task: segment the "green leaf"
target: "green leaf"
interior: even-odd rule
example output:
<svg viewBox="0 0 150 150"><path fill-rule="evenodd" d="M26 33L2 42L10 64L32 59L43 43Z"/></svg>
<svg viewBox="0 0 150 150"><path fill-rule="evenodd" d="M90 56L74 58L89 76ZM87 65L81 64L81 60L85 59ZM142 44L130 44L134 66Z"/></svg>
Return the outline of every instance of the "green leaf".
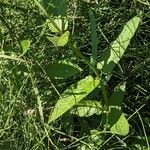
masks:
<svg viewBox="0 0 150 150"><path fill-rule="evenodd" d="M26 40L21 41L20 45L21 43L22 52L23 50L22 55L24 55L30 48L31 42L32 41L28 39Z"/></svg>
<svg viewBox="0 0 150 150"><path fill-rule="evenodd" d="M47 74L50 78L61 79L70 77L82 71L82 69L78 66L68 61L63 61L59 63L50 63L47 67L46 72Z"/></svg>
<svg viewBox="0 0 150 150"><path fill-rule="evenodd" d="M86 145L81 143L81 145L80 143L77 149L78 150L96 150L100 149L101 146L104 141L105 141L104 138L103 134L98 130L90 130L90 134L89 135L85 140L85 141L87 144Z"/></svg>
<svg viewBox="0 0 150 150"><path fill-rule="evenodd" d="M122 112L121 107L124 95L125 89L125 83L118 85L115 90L112 94L108 100L108 102L109 112L104 113L103 116L103 120L104 122L103 123L107 126L105 127L110 128L110 130L113 134L117 134L124 135L128 134L129 130L129 125L126 119L124 114Z"/></svg>
<svg viewBox="0 0 150 150"><path fill-rule="evenodd" d="M67 0L42 0L43 3L42 3L45 9L49 15L54 17L57 16L61 16L63 18L67 16Z"/></svg>
<svg viewBox="0 0 150 150"><path fill-rule="evenodd" d="M85 97L90 93L98 86L99 82L99 80L97 79L93 79L93 77L92 76L88 76L84 79L83 79L72 85L67 89L65 90L61 96L61 97L57 102L54 108L54 110L50 116L48 121L49 123L55 120L61 116L75 105L78 103Z"/></svg>
<svg viewBox="0 0 150 150"><path fill-rule="evenodd" d="M68 43L69 35L70 34L69 31L66 31L64 34L59 37L60 36L49 37L51 36L46 37L57 47L60 47L66 45Z"/></svg>
<svg viewBox="0 0 150 150"><path fill-rule="evenodd" d="M71 110L71 113L77 115L81 117L88 117L93 115L94 114L100 115L102 112L102 106L100 102L101 101L91 100L83 100L81 101L76 105L74 109Z"/></svg>
<svg viewBox="0 0 150 150"><path fill-rule="evenodd" d="M54 20L54 21L58 28L62 31L63 31L67 30L68 26L68 22L67 19L61 19L60 17L55 19ZM47 19L48 26L51 31L55 33L59 33L58 29L52 24L54 23L52 23Z"/></svg>
<svg viewBox="0 0 150 150"><path fill-rule="evenodd" d="M97 64L97 68L101 70L103 74L107 75L111 75L112 72L114 68L119 61L122 57L125 51L129 44L131 39L134 35L138 27L141 20L140 17L136 16L131 19L131 20L126 23L121 33L117 39L113 42L112 43L110 49L107 50L103 53L99 63Z"/></svg>
<svg viewBox="0 0 150 150"><path fill-rule="evenodd" d="M126 135L129 133L129 125L127 119L125 117L124 113L121 113L121 114L117 121L110 129L110 130L113 134L117 134L125 136ZM113 117L112 115L111 117Z"/></svg>
<svg viewBox="0 0 150 150"><path fill-rule="evenodd" d="M92 49L91 62L94 66L95 65L97 60L97 55L98 43L98 39L97 35L96 26L95 18L91 9L89 11L90 23L91 35L92 45Z"/></svg>

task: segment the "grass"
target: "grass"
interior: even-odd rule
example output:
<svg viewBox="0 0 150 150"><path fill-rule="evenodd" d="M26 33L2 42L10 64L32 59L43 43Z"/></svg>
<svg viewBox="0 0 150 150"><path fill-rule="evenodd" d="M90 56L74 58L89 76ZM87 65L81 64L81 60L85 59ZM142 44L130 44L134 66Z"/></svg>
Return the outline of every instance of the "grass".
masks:
<svg viewBox="0 0 150 150"><path fill-rule="evenodd" d="M68 7L69 29L72 37L72 41L86 59L91 59L91 42L89 8L92 10L95 18L98 43L98 61L102 54L108 47L111 42L115 40L120 33L125 23L142 11L142 20L136 33L119 64L114 69L113 74L106 90L110 93L122 81L126 81L126 89L122 108L130 125L130 131L128 135L122 136L113 134L109 131L104 131L102 124L102 115L95 114L88 117L80 117L76 115L71 115L68 111L62 117L50 124L47 124L48 118L61 94L65 91L67 87L75 83L90 74L94 76L87 64L84 60L75 55L73 51L66 46L59 48L55 47L46 37L50 33L48 28L45 28L45 17L38 8L33 1L26 1L20 0L11 2L7 0L2 0L0 3L0 89L0 150L19 150L26 149L24 150L71 149L105 149L109 150L114 149L140 149L148 150L150 141L150 122L149 118L150 114L149 110L150 94L150 78L149 80L150 73L149 34L150 11L148 1L128 0L117 1L103 0L96 3L87 3L81 0L69 0ZM51 79L46 72L49 63L56 63L63 59L67 59L81 67L84 71L72 77L62 80ZM20 41L30 39L31 41L30 49L21 57L22 51L20 47ZM95 89L91 95L87 97L92 100L101 99L99 89Z"/></svg>

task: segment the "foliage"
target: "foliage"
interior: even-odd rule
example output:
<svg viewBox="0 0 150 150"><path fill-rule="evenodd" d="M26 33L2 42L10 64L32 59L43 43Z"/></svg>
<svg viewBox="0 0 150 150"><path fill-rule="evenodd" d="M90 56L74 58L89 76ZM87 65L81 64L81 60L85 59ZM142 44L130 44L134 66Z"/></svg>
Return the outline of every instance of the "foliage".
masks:
<svg viewBox="0 0 150 150"><path fill-rule="evenodd" d="M141 1L112 1L108 0L100 1L78 0L80 1L54 0L40 0L28 1L18 0L11 3L7 0L0 1L0 101L0 149L23 149L27 150L46 149L75 149L79 150L88 149L149 149L149 138L149 105L149 77L149 32L148 28L149 16L149 3Z"/></svg>

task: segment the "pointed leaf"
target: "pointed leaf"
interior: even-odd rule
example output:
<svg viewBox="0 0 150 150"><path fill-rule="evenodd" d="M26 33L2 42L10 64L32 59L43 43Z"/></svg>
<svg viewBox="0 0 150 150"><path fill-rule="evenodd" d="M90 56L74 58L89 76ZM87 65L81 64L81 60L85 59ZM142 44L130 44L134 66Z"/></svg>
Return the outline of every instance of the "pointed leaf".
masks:
<svg viewBox="0 0 150 150"><path fill-rule="evenodd" d="M115 90L112 94L108 100L108 102L109 112L106 112L106 114L103 114L103 120L105 125L109 128L110 128L110 130L113 134L117 134L124 135L128 134L129 130L129 125L123 113L122 112L121 107L124 95L125 89L125 83L118 85ZM121 127L122 125L122 129Z"/></svg>
<svg viewBox="0 0 150 150"><path fill-rule="evenodd" d="M91 35L92 45L92 49L91 62L94 66L95 65L97 60L97 54L98 44L98 40L96 28L96 24L94 15L91 9L89 11L90 23Z"/></svg>
<svg viewBox="0 0 150 150"><path fill-rule="evenodd" d="M63 35L59 36L49 37L51 36L46 37L57 47L60 47L66 45L68 43L69 35L70 34L69 31L66 31Z"/></svg>
<svg viewBox="0 0 150 150"><path fill-rule="evenodd" d="M84 79L83 79L76 83L72 85L66 90L65 90L61 96L61 97L56 104L54 110L50 116L48 121L49 123L55 120L61 116L75 105L78 103L91 92L98 86L99 82L99 80L95 79L94 80L92 76L88 76Z"/></svg>
<svg viewBox="0 0 150 150"><path fill-rule="evenodd" d="M60 63L51 63L48 65L46 70L47 74L50 78L61 79L70 77L82 71L82 69L78 66L68 61L63 61Z"/></svg>
<svg viewBox="0 0 150 150"><path fill-rule="evenodd" d="M100 102L101 101L91 100L83 100L81 101L77 104L73 110L71 110L71 113L77 115L81 117L88 117L93 115L94 114L100 115L102 112L102 106Z"/></svg>
<svg viewBox="0 0 150 150"><path fill-rule="evenodd" d="M57 26L61 31L65 31L68 27L68 23L67 19L56 18L55 20L54 18L54 21ZM53 32L55 33L59 33L58 29L54 26L52 22L49 22L51 21L47 19L49 29Z"/></svg>
<svg viewBox="0 0 150 150"><path fill-rule="evenodd" d="M131 19L131 20L126 23L121 33L117 39L113 42L112 43L110 49L106 50L103 54L100 60L100 63L98 63L97 68L101 70L105 75L111 75L112 72L114 68L119 61L122 57L125 51L129 44L131 39L134 35L139 25L141 18L137 16L136 16Z"/></svg>
<svg viewBox="0 0 150 150"><path fill-rule="evenodd" d="M110 128L110 130L113 134L117 134L125 136L126 135L129 133L129 125L127 119L125 117L124 113L121 113L120 117L119 118L115 124Z"/></svg>

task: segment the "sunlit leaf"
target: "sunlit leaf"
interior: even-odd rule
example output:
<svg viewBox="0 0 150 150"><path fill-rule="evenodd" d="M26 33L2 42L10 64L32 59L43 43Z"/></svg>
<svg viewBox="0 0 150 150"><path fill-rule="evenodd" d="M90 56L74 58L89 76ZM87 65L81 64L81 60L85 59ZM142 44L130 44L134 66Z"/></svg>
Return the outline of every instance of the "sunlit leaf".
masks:
<svg viewBox="0 0 150 150"><path fill-rule="evenodd" d="M69 35L69 31L66 31L63 35L59 36L55 36L53 37L47 36L47 37L49 40L50 41L57 47L60 47L66 45L68 43Z"/></svg>
<svg viewBox="0 0 150 150"><path fill-rule="evenodd" d="M78 103L85 97L90 93L98 86L99 82L99 80L95 79L91 76L88 76L84 79L83 79L72 85L67 89L64 91L60 98L57 102L52 113L49 118L49 123L55 120L61 116L75 105Z"/></svg>
<svg viewBox="0 0 150 150"><path fill-rule="evenodd" d="M113 134L117 134L125 136L126 135L129 133L129 125L127 119L125 117L124 113L121 113L120 117L118 119L114 125L110 128L110 130ZM113 117L112 115L111 117Z"/></svg>
<svg viewBox="0 0 150 150"><path fill-rule="evenodd" d="M22 55L24 55L30 48L31 42L32 41L28 39L26 40L21 41L20 45L21 43L22 52L23 50Z"/></svg>
<svg viewBox="0 0 150 150"><path fill-rule="evenodd" d="M127 119L126 119L124 114L122 112L121 107L124 95L125 89L125 83L118 85L115 90L112 94L108 100L108 102L109 112L107 112L103 114L103 122L104 120L103 124L106 125L107 129L108 127L112 133L115 134L125 135L128 134L129 130L129 125Z"/></svg>
<svg viewBox="0 0 150 150"><path fill-rule="evenodd" d="M71 113L77 115L81 117L88 117L93 115L94 114L100 115L102 112L102 106L100 102L101 101L91 100L83 100L81 101L76 105L74 109L71 110Z"/></svg>
<svg viewBox="0 0 150 150"><path fill-rule="evenodd" d="M114 68L119 61L122 57L125 51L129 44L131 39L134 35L138 27L141 20L140 17L136 16L131 19L131 20L126 23L121 33L115 41L111 43L110 49L107 50L103 53L101 58L98 63L97 68L101 70L103 74L107 75L111 75L112 72Z"/></svg>

